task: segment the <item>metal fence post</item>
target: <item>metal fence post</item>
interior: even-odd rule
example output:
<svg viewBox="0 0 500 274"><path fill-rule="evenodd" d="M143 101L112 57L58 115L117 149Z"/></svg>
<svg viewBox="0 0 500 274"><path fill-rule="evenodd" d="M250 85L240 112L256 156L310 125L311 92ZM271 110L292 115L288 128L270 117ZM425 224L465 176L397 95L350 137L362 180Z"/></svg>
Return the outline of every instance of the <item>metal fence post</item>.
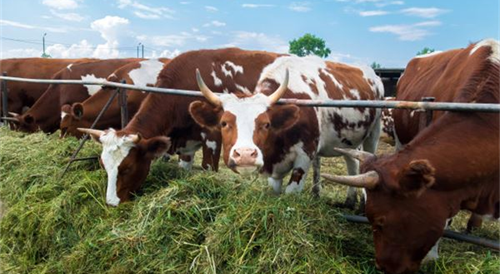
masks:
<svg viewBox="0 0 500 274"><path fill-rule="evenodd" d="M119 94L118 103L120 108L121 114L121 128L123 129L128 123L129 113L128 115L127 96L127 89L119 89ZM125 80L121 80L121 83L124 84L127 82Z"/></svg>
<svg viewBox="0 0 500 274"><path fill-rule="evenodd" d="M8 98L7 81L3 79L1 82L1 87L2 93L1 91L2 109L2 117L8 117L8 111L9 113L8 106ZM7 76L7 72L3 72L2 75L3 76ZM8 126L9 123L5 122L4 121L4 125L7 126Z"/></svg>
<svg viewBox="0 0 500 274"><path fill-rule="evenodd" d="M433 116L433 110L426 110L426 126L427 126L432 122ZM433 102L435 101L435 97L424 97L423 96L422 101L427 102Z"/></svg>

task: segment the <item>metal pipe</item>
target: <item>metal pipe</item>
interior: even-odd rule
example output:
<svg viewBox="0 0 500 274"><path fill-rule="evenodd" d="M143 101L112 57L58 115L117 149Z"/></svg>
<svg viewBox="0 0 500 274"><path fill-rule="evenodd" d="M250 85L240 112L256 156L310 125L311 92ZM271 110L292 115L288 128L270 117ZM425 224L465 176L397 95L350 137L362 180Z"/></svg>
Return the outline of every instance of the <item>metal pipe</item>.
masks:
<svg viewBox="0 0 500 274"><path fill-rule="evenodd" d="M2 93L1 91L2 109L2 116L5 118L9 117L8 116L9 109L8 108L8 97L7 82L6 80L2 80L1 83L1 87ZM3 77L7 76L7 72L3 72L2 75ZM9 123L4 123L5 126L8 126ZM3 119L5 122L5 120L9 121L7 119Z"/></svg>
<svg viewBox="0 0 500 274"><path fill-rule="evenodd" d="M451 230L444 230L443 237L465 242L489 248L500 251L500 242L498 242L478 237L475 236L462 234ZM354 215L350 215L344 214L343 216L347 221L357 223L370 224L367 218L363 216Z"/></svg>
<svg viewBox="0 0 500 274"><path fill-rule="evenodd" d="M280 99L277 104L295 104L299 106L314 107L352 107L361 108L365 107L374 108L391 108L421 110L432 110L473 112L487 112L500 113L500 104L463 103L443 102L422 102L400 101L386 101L364 100L307 100L290 98L288 99ZM138 90L162 94L169 94L198 97L203 97L200 91L194 91L174 89L169 89L153 87L143 87L106 81L91 81L69 80L28 79L27 78L7 77L1 76L0 78L9 81L54 84L100 85L133 90Z"/></svg>

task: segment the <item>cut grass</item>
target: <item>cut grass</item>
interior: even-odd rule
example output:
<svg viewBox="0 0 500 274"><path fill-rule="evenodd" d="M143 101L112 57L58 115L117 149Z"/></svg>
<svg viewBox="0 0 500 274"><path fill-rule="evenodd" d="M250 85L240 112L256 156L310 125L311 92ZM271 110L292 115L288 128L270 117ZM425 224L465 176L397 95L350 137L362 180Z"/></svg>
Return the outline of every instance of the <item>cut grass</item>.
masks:
<svg viewBox="0 0 500 274"><path fill-rule="evenodd" d="M76 162L61 181L59 177L70 155L78 142L73 139L59 140L56 135L33 134L27 135L0 129L0 198L6 208L0 224L0 272L11 273L358 273L378 273L374 266L374 250L369 226L345 222L341 215L345 210L331 206L345 199L345 188L328 186L324 188L320 199L313 199L308 191L298 195L274 196L262 178L241 178L224 168L218 173L195 170L191 172L181 170L173 163L155 162L143 188L134 200L114 208L105 205L105 190L106 174L95 161ZM442 241L440 259L422 267L421 273L498 273L500 266L500 254L483 248L446 239ZM323 171L345 175L345 168L341 159L325 159L322 164ZM497 223L486 223L475 234L480 236L498 239L500 227ZM91 156L99 153L99 146L89 142L80 156ZM463 230L468 214L462 213L453 222L454 230ZM310 189L311 181L305 189Z"/></svg>

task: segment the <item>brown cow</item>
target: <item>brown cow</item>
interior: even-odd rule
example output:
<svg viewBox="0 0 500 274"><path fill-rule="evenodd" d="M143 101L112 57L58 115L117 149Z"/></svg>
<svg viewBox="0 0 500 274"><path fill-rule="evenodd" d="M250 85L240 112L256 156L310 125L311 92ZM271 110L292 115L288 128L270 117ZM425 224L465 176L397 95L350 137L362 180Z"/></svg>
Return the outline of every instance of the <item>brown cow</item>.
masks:
<svg viewBox="0 0 500 274"><path fill-rule="evenodd" d="M94 60L95 59L62 59L40 58L15 58L13 59L8 59L0 60L0 72L6 72L8 76L25 78L42 79L49 79L57 72L70 64ZM42 84L22 82L16 82L10 81L8 84L8 112L22 113L23 109L31 107L45 91L48 88L49 84ZM1 106L0 104L0 114L1 112Z"/></svg>
<svg viewBox="0 0 500 274"><path fill-rule="evenodd" d="M122 201L127 201L130 197L130 193L139 188L147 176L151 162L151 158L145 157L147 151L154 151L158 154L165 152L169 144L165 139L162 146L157 145L152 147L145 145L148 141L165 136L169 136L174 144L178 138L188 134L198 134L205 140L201 142L188 142L185 146L189 148L193 154L201 145L209 155L202 158L219 157L220 153L220 134L211 135L201 129L190 116L188 110L189 104L197 99L190 97L175 95L149 94L134 117L125 128L119 131L112 130L102 131L90 131L81 129L90 134L103 145L103 151L101 155L108 175L108 186L106 196L106 203L116 206ZM274 61L278 55L266 52L256 51L246 51L235 48L228 49L206 50L187 52L173 59L160 74L156 86L160 87L193 90L197 89L197 83L193 76L195 71L199 66L204 77L212 79L208 84L211 89L220 92L239 91L243 93L248 93L255 88L255 84L263 68ZM214 161L212 169L217 170L218 161ZM137 140L138 132L142 137L137 143L131 140ZM119 157L111 156L121 152Z"/></svg>
<svg viewBox="0 0 500 274"><path fill-rule="evenodd" d="M356 67L343 64L328 62L314 56L303 57L291 56L281 56L264 69L253 94L237 96L232 94L217 96L209 90L198 75L200 89L211 104L198 101L191 104L190 112L197 123L206 128L222 131L223 157L227 166L237 173L244 173L258 171L268 176L268 181L276 193L281 193L282 179L292 170L292 175L285 193L300 192L304 187L306 175L313 160L317 157L335 157L341 155L332 149L336 147L355 148L362 146L370 152L376 151L380 130L380 110L364 108L312 108L289 105L282 106L274 105L280 97L286 98L324 100L328 99L347 100L381 100L384 94L382 82L370 67ZM349 174L358 174L357 161L346 158ZM357 194L350 189L347 203L354 204ZM319 193L320 186L317 180L313 189L315 195ZM292 75L288 84L288 73Z"/></svg>
<svg viewBox="0 0 500 274"><path fill-rule="evenodd" d="M98 85L70 85L52 84L28 111L24 114L15 116L18 120L18 129L27 132L34 132L38 130L49 133L56 131L59 127L61 116L60 110L63 105L83 101L100 89ZM103 80L116 69L127 64L141 59L109 59L69 65L58 72L52 78L56 80L66 80L70 79L85 80Z"/></svg>
<svg viewBox="0 0 500 274"><path fill-rule="evenodd" d="M377 267L388 273L404 273L417 271L427 253L428 259L437 256L437 248L432 248L443 234L448 219L454 217L462 208L478 215L499 218L500 196L498 185L500 157L499 114L487 113L437 112L432 123L420 132L418 130L419 116L409 111L394 111L394 117L397 136L402 140L412 140L397 153L385 156L361 155L355 156L364 160L360 170L364 173L355 177L323 175L327 179L352 186L361 186L367 189L366 214L373 228ZM412 59L399 83L397 99L418 101L423 97L435 97L437 101L445 101L467 103L499 103L500 47L496 40L486 40L463 48Z"/></svg>
<svg viewBox="0 0 500 274"><path fill-rule="evenodd" d="M391 108L383 108L381 114L381 134L380 139L384 142L393 146L395 145L394 125L393 114L393 109ZM384 101L394 101L396 97L385 97Z"/></svg>
<svg viewBox="0 0 500 274"><path fill-rule="evenodd" d="M83 133L76 128L86 128L90 127L102 109L109 99L113 92L107 89L101 89L82 103L79 102L72 105L64 105L61 109L61 121L60 126L61 132L61 136L74 136L80 139ZM150 85L154 85L160 72L170 60L168 59L151 59L130 63L115 70L112 74L108 76L107 80L111 82L119 82L123 80L128 84L144 87ZM110 106L97 123L95 129L120 128L121 124L120 108L118 104L118 99L116 96ZM148 94L140 91L127 91L127 105L129 113L132 117L137 111L142 101Z"/></svg>

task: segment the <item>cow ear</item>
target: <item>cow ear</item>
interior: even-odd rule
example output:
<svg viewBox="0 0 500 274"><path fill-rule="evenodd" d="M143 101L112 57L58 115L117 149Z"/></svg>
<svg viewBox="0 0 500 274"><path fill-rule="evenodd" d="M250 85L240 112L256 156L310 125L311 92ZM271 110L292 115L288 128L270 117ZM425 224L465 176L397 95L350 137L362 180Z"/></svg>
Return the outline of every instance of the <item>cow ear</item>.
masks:
<svg viewBox="0 0 500 274"><path fill-rule="evenodd" d="M403 169L403 173L400 182L400 186L403 193L417 197L421 195L425 190L429 188L434 184L435 180L435 169L428 160L413 160Z"/></svg>
<svg viewBox="0 0 500 274"><path fill-rule="evenodd" d="M286 130L290 128L296 124L299 118L300 112L300 108L295 105L287 105L283 106L273 106L269 111L270 116L271 124L274 130L281 131Z"/></svg>
<svg viewBox="0 0 500 274"><path fill-rule="evenodd" d="M210 129L214 129L218 127L221 113L221 109L219 107L215 107L205 102L199 101L195 101L190 104L189 108L189 112L193 118L196 122L198 124L203 127Z"/></svg>
<svg viewBox="0 0 500 274"><path fill-rule="evenodd" d="M158 136L146 140L146 151L147 155L154 158L154 157L158 157L166 153L170 147L171 143L170 138L162 136Z"/></svg>
<svg viewBox="0 0 500 274"><path fill-rule="evenodd" d="M71 109L71 112L74 117L79 120L83 117L84 111L83 105L80 103L74 103Z"/></svg>

